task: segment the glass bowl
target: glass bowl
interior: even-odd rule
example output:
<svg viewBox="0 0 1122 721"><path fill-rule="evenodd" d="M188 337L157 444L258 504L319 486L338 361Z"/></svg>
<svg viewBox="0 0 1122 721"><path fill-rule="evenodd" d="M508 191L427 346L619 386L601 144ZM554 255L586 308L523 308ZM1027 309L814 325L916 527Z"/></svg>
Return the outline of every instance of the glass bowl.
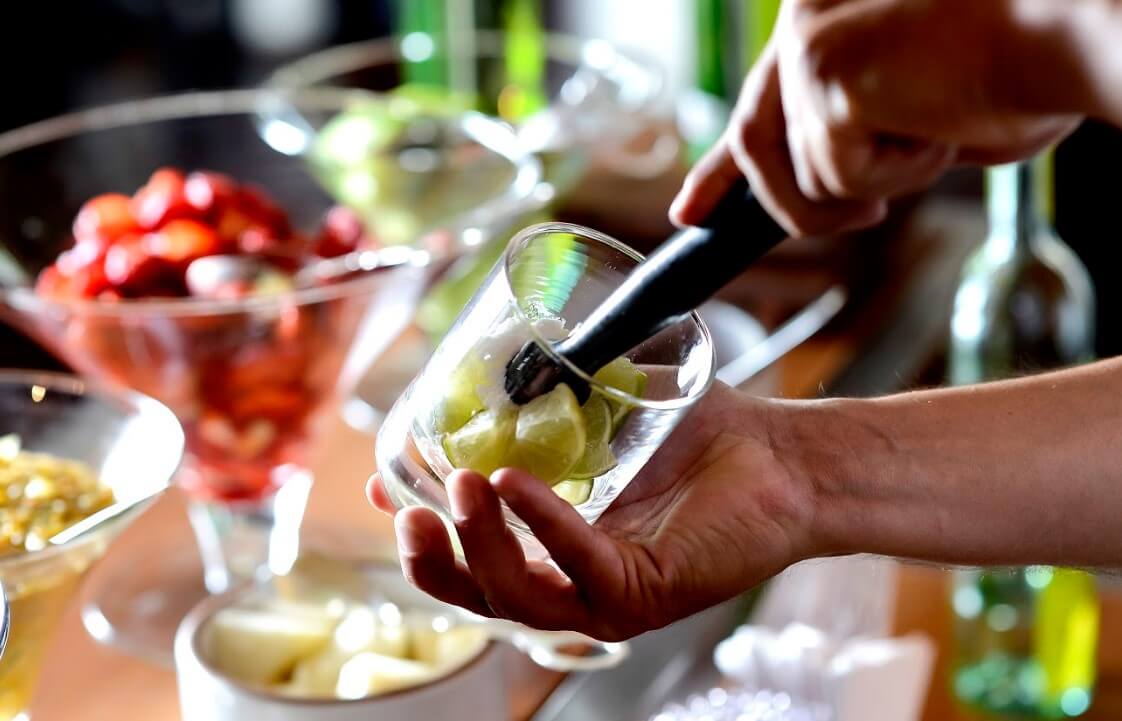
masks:
<svg viewBox="0 0 1122 721"><path fill-rule="evenodd" d="M173 414L164 405L144 396L61 375L29 372L0 371L0 435L18 434L25 449L85 462L111 487L118 502L149 498L167 486L180 463L184 447L184 435ZM48 642L62 613L73 598L84 573L102 555L110 542L148 505L142 501L128 511L104 522L64 545L49 546L39 551L0 556L0 580L6 593L11 624L7 647L0 659L0 720L19 718L29 701Z"/></svg>
<svg viewBox="0 0 1122 721"><path fill-rule="evenodd" d="M675 134L665 132L641 151L631 150L632 141L650 127L651 120L666 103L667 86L662 68L651 59L603 41L566 35L477 30L445 37L416 31L401 38L383 38L335 47L304 57L275 71L268 84L282 88L321 86L359 88L382 92L397 90L435 107L472 108L504 119L516 127L521 143L544 159L547 180L562 194L578 183L593 153L602 158L615 171L634 178L656 177L678 160L679 142Z"/></svg>
<svg viewBox="0 0 1122 721"><path fill-rule="evenodd" d="M178 482L190 496L189 511L203 563L197 597L165 590L184 587L172 558L164 566L168 578L151 577L151 594L140 593L125 567L104 592L140 596L185 611L206 591L218 592L269 564L280 567L293 556L311 479L305 468L309 447L326 413L409 321L426 287L453 260L475 251L493 223L529 203L540 180L540 166L503 123L470 112L437 119L407 117L400 122L408 142L377 149L355 146L378 169L380 182L392 177L428 198L431 222L416 228L410 244L385 250L398 260L392 267L335 284L242 299L203 301L191 299L56 302L37 295L28 283L71 242L70 224L81 204L91 196L112 191L131 193L159 166L215 170L261 187L286 211L297 229L311 229L336 201L328 190L338 156L316 153L324 130L348 111L378 102L370 92L310 88L299 92L235 91L197 93L125 103L63 116L0 135L0 318L15 324L84 375L142 392L166 403L185 427L187 454ZM99 628L113 628L110 638L129 649L143 648L151 637L166 639L163 656L170 660L172 626L153 636L142 628L145 616L117 598ZM459 189L486 172L488 191L465 206Z"/></svg>
<svg viewBox="0 0 1122 721"><path fill-rule="evenodd" d="M623 282L644 257L613 238L581 226L553 222L528 228L512 239L504 255L422 371L390 411L378 434L376 460L388 495L398 507L422 505L432 509L454 528L444 481L454 468L446 452L448 433L439 429L450 415L462 415L459 428L482 412L448 400L450 390L462 399L469 391L487 411L503 413L512 408L502 386L506 365L525 342L533 342L590 385L592 398L609 405L611 430L606 437L612 461L590 477L575 479L588 490L572 502L588 523L594 523L617 498L715 379L715 352L708 329L696 312L628 351L625 358L645 375L642 381L625 388L610 385L572 365L553 351L551 343L578 326ZM530 558L546 558L546 552L526 524L507 510L508 523Z"/></svg>

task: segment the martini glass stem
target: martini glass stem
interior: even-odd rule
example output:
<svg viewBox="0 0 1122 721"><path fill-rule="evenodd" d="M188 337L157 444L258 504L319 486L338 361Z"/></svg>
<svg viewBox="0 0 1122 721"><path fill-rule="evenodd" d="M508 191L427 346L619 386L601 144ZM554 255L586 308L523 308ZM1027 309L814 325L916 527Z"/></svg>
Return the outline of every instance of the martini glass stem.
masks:
<svg viewBox="0 0 1122 721"><path fill-rule="evenodd" d="M195 533L203 569L206 588L211 593L222 593L240 582L254 579L263 573L282 575L290 570L298 554L300 529L311 486L311 475L303 469L292 469L287 471L285 483L273 495L257 500L226 501L194 499L189 502L188 514Z"/></svg>

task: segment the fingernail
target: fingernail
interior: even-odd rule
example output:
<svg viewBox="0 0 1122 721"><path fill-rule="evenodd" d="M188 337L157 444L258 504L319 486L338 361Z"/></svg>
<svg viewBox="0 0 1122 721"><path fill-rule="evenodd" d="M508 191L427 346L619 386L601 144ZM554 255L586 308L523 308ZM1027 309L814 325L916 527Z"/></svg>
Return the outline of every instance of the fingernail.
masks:
<svg viewBox="0 0 1122 721"><path fill-rule="evenodd" d="M462 481L458 478L450 478L449 483L448 491L450 511L453 518L454 522L459 523L468 519L474 510L474 502L471 492L464 488Z"/></svg>
<svg viewBox="0 0 1122 721"><path fill-rule="evenodd" d="M408 515L403 516L399 515L395 522L399 551L404 556L415 556L421 554L425 549L426 545L426 541L424 537L412 524L408 522Z"/></svg>

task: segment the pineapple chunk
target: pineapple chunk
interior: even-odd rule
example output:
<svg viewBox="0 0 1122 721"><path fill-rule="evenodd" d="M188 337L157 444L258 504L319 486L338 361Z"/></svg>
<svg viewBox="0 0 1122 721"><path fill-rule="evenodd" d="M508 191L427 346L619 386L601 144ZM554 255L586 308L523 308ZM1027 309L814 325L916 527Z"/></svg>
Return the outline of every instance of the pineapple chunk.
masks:
<svg viewBox="0 0 1122 721"><path fill-rule="evenodd" d="M370 652L364 652L357 655L347 661L340 670L336 691L338 697L344 699L358 699L382 694L423 684L439 676L439 672L425 664Z"/></svg>
<svg viewBox="0 0 1122 721"><path fill-rule="evenodd" d="M207 640L207 655L220 670L244 682L262 684L276 683L286 676L300 659L316 654L330 642L337 621L327 614L302 614L284 613L271 609L251 609L227 608L216 614L210 622Z"/></svg>

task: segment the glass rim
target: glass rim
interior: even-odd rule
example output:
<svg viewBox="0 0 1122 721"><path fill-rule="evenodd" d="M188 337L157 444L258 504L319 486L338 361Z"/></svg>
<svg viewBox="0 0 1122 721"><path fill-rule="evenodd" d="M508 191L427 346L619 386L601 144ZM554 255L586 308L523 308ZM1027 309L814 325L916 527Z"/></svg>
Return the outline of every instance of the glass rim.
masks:
<svg viewBox="0 0 1122 721"><path fill-rule="evenodd" d="M10 610L6 594L2 582L0 582L0 658L2 658L5 650L10 627Z"/></svg>
<svg viewBox="0 0 1122 721"><path fill-rule="evenodd" d="M90 397L103 404L119 403L134 409L130 416L138 418L159 419L170 422L168 428L175 431L176 457L164 487L170 487L185 455L186 439L182 426L172 411L162 403L144 394L125 388L114 386L64 373L34 370L0 369L0 387L17 386L31 387L41 386L53 391L76 397ZM17 573L21 570L91 544L105 536L106 532L133 518L155 500L154 496L147 503L140 503L128 511L105 522L65 544L47 546L39 550L0 556L0 576L5 571Z"/></svg>
<svg viewBox="0 0 1122 721"><path fill-rule="evenodd" d="M544 40L544 48L548 58L579 67L584 61L599 72L622 63L639 68L650 81L650 89L635 106L641 110L659 106L670 92L665 67L653 57L637 48L616 44L600 38L587 38L569 33L554 32L532 33L494 29L480 29L473 32L474 48L462 52L476 55L497 56L503 52L504 42L509 36L531 35ZM405 57L407 44L413 37L426 37L433 47L438 47L435 34L419 31L400 37L385 37L359 41L330 47L299 58L276 69L266 81L266 86L276 88L339 87L330 83L338 76ZM441 57L441 53L430 50L432 57Z"/></svg>
<svg viewBox="0 0 1122 721"><path fill-rule="evenodd" d="M639 263L645 261L645 256L616 238L586 226L562 222L548 222L533 225L523 229L513 237L503 254L503 278L517 319L528 328L533 340L550 358L587 383L592 389L617 401L648 410L671 411L689 407L709 391L716 379L716 358L714 345L710 331L697 311L691 311L687 318L699 332L702 342L707 349L707 364L703 380L687 393L677 398L660 400L638 397L624 391L603 384L554 350L553 343L536 329L532 320L526 315L517 299L511 280L512 257L521 246L539 236L552 233L563 233L575 235L585 240L601 244Z"/></svg>
<svg viewBox="0 0 1122 721"><path fill-rule="evenodd" d="M59 115L0 133L0 159L40 146L83 134L177 120L230 117L244 115L262 120L285 110L343 111L356 104L387 98L388 94L356 88L321 87L273 88L268 87L184 92L113 103ZM40 297L30 285L0 286L0 305L9 301L25 310L32 306L109 317L142 315L187 316L233 314L317 303L363 293L394 267L387 270L322 287L303 288L271 296L240 299L202 299L184 298L132 301L105 301L97 299L56 300ZM449 117L465 135L510 163L515 173L504 191L482 205L458 215L449 225L459 231L486 226L525 203L536 202L535 195L544 181L541 160L523 146L510 125L472 110ZM447 254L433 254L414 245L388 247L412 249L413 255L400 265L425 267L462 254L466 249L459 247Z"/></svg>

